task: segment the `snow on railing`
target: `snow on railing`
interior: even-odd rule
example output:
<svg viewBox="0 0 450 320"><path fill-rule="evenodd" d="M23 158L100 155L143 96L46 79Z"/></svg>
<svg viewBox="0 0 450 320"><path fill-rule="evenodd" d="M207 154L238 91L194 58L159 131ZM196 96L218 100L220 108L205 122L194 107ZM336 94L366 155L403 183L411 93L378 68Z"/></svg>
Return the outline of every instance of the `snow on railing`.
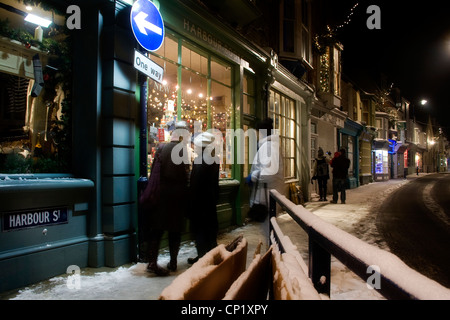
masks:
<svg viewBox="0 0 450 320"><path fill-rule="evenodd" d="M270 190L270 218L275 217L277 203L308 233L309 241L309 259L308 274L317 291L324 294L330 295L331 254L337 258L358 276L376 289L382 295L388 299L450 300L450 290L412 269L393 254L366 243L331 224L324 221L300 205L296 205L275 190ZM276 235L277 229L271 225L271 229Z"/></svg>

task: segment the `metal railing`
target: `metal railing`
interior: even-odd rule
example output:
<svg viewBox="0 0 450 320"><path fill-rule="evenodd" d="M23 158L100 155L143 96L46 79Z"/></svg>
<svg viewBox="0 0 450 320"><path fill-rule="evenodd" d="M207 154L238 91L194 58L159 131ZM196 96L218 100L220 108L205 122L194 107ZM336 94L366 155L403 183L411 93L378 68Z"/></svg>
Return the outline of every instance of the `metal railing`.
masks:
<svg viewBox="0 0 450 320"><path fill-rule="evenodd" d="M404 299L445 300L450 299L450 290L410 268L395 255L371 245L347 233L331 224L324 221L300 205L296 205L275 190L270 190L269 210L270 218L275 217L277 204L281 206L285 212L289 214L295 222L307 232L309 240L309 252L308 275L317 291L330 296L331 275L331 256L334 256L363 280L374 288L387 299ZM280 228L274 228L271 220L270 227L279 246L281 242L276 230ZM374 287L371 279L376 279ZM284 251L281 245L280 250Z"/></svg>

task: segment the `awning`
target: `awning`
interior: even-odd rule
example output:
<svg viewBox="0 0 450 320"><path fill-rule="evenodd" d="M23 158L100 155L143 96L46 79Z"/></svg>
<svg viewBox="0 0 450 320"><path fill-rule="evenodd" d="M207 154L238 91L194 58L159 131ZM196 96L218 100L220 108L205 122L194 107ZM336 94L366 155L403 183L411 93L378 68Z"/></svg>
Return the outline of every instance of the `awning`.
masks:
<svg viewBox="0 0 450 320"><path fill-rule="evenodd" d="M372 146L374 150L388 150L389 148L389 141L387 140L373 140Z"/></svg>
<svg viewBox="0 0 450 320"><path fill-rule="evenodd" d="M397 153L403 153L408 149L409 145L407 144L400 144L398 148L394 151Z"/></svg>

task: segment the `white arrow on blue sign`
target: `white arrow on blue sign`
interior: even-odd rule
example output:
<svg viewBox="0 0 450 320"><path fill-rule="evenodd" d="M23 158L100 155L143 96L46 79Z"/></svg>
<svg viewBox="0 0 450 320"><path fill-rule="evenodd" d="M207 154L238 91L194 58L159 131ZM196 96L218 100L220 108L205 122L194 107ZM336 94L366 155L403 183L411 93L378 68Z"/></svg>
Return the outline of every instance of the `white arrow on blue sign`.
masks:
<svg viewBox="0 0 450 320"><path fill-rule="evenodd" d="M160 12L152 2L148 0L138 0L133 4L130 15L131 25L135 38L142 47L149 51L157 51L161 46L164 39L164 23Z"/></svg>

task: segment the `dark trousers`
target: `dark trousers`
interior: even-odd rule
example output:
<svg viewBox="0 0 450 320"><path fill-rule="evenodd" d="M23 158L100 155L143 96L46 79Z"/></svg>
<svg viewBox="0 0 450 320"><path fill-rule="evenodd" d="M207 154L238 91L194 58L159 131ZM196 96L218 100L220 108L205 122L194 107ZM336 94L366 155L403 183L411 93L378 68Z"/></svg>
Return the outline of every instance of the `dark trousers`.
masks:
<svg viewBox="0 0 450 320"><path fill-rule="evenodd" d="M160 244L164 231L159 229L157 230L149 230L148 240L149 254L148 252L149 263L156 263ZM181 242L181 232L169 232L168 235L169 245L169 249L171 261L176 262Z"/></svg>
<svg viewBox="0 0 450 320"><path fill-rule="evenodd" d="M217 232L205 229L205 231L196 233L195 237L196 241L196 246L198 254L198 258L203 256L209 251L217 246Z"/></svg>
<svg viewBox="0 0 450 320"><path fill-rule="evenodd" d="M336 202L337 202L338 198L338 192L340 192L340 194L341 202L345 202L346 198L346 179L334 178L333 179L333 201Z"/></svg>
<svg viewBox="0 0 450 320"><path fill-rule="evenodd" d="M327 183L328 179L323 177L318 177L317 180L318 181L319 193L320 199L326 200L327 192Z"/></svg>

